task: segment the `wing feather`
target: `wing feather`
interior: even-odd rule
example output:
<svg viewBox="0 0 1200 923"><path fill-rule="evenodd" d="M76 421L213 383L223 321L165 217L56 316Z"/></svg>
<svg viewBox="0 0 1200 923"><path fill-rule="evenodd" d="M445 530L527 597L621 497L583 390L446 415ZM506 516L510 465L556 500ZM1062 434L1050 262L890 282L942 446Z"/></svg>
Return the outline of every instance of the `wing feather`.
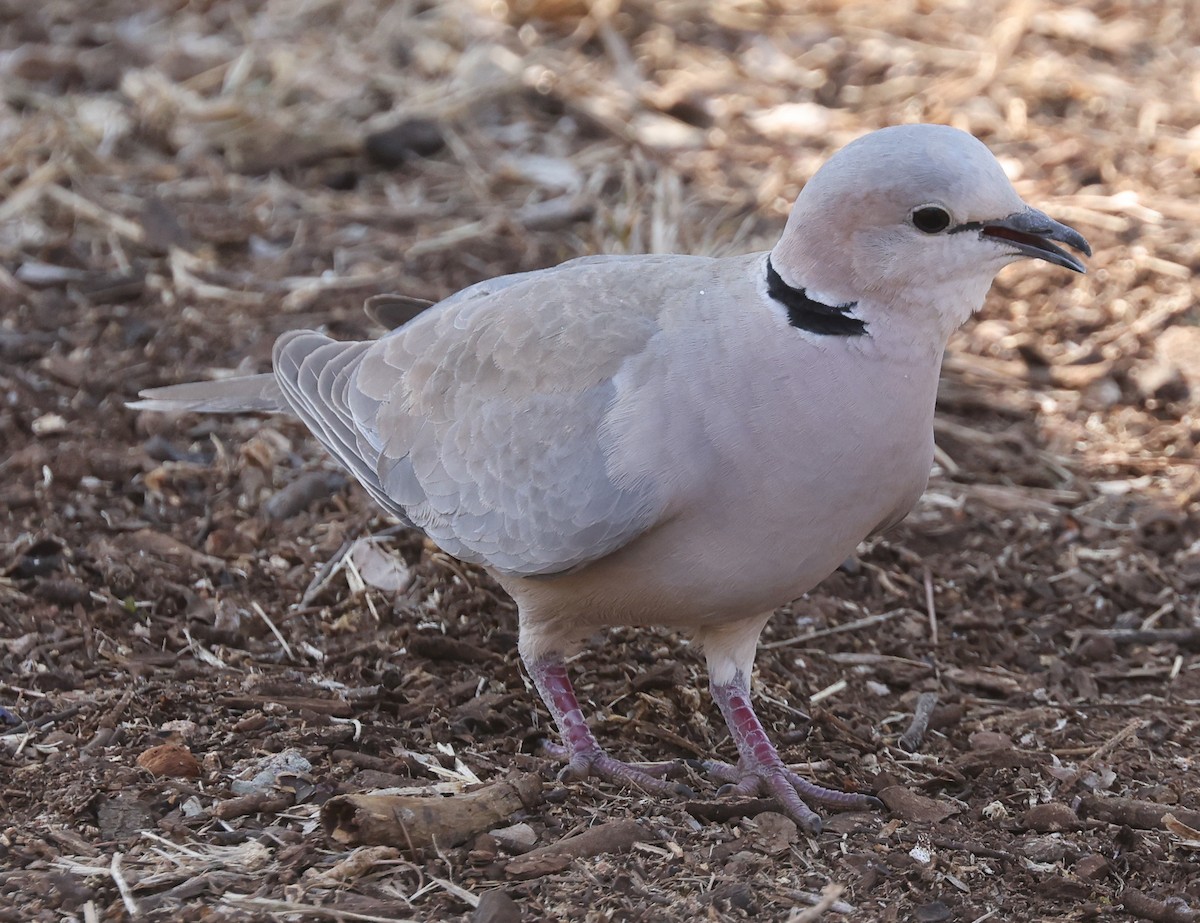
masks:
<svg viewBox="0 0 1200 923"><path fill-rule="evenodd" d="M286 402L384 507L404 521L422 529L447 552L507 574L530 576L566 572L614 551L657 522L668 502L650 482L624 483L610 462L615 449L604 422L618 395L617 373L646 352L657 333L663 302L680 297L687 271L663 272L662 259L693 261L698 271L711 265L705 258L603 257L573 261L551 270L500 277L463 290L374 343L338 343L311 331L283 335L276 346L276 370Z"/></svg>
<svg viewBox="0 0 1200 923"><path fill-rule="evenodd" d="M310 331L292 331L279 337L274 347L273 365L282 395L288 405L333 456L346 467L381 506L404 523L412 525L403 506L396 503L381 486L374 469L372 452L364 451L351 415L343 402L349 377L371 342L342 343Z"/></svg>

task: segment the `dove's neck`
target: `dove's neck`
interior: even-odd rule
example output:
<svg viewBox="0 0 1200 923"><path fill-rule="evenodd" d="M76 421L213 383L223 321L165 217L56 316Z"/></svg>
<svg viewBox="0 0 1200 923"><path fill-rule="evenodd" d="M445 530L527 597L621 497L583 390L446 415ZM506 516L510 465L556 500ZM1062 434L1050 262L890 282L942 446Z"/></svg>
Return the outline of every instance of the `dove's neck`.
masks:
<svg viewBox="0 0 1200 923"><path fill-rule="evenodd" d="M791 325L823 337L860 339L867 352L892 358L905 354L925 360L940 359L951 334L981 306L992 279L966 277L956 281L915 279L905 284L892 284L834 260L823 262L798 255L794 248L776 247L763 263L768 296L787 310Z"/></svg>
<svg viewBox="0 0 1200 923"><path fill-rule="evenodd" d="M822 336L845 337L857 337L866 334L866 321L854 315L858 305L855 301L833 304L821 300L820 296L811 296L805 288L791 285L781 277L768 256L766 263L766 279L768 296L786 309L791 326Z"/></svg>

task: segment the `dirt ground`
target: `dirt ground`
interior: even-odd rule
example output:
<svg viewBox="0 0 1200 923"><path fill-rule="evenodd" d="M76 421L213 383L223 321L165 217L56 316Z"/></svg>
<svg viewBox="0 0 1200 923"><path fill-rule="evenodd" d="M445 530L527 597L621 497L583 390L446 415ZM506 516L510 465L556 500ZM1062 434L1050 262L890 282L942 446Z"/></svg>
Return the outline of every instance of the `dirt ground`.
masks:
<svg viewBox="0 0 1200 923"><path fill-rule="evenodd" d="M1200 919L1200 548L1197 398L1200 394L1200 22L1190 0L990 3L581 0L401 2L286 0L0 0L0 920L1011 920ZM991 145L1026 199L1082 230L1096 249L1086 278L1027 263L1002 272L983 313L953 339L939 403L938 467L916 512L768 626L755 678L760 715L788 758L822 783L882 794L888 813L829 815L824 833L807 838L767 802L720 799L701 778L695 801L657 799L604 784L559 785L537 749L549 722L518 666L513 607L484 576L384 520L291 420L140 416L123 406L142 387L266 367L273 337L290 327L323 325L339 339L378 334L360 305L381 291L438 299L474 280L597 252L737 252L770 246L798 189L830 152L869 128L918 119L959 125ZM668 632L621 630L600 638L574 665L599 739L627 759L733 754L694 650ZM392 788L458 805L480 781L526 793L461 843L359 845L328 836L329 807L348 794ZM938 697L924 743L912 754L899 741L924 694Z"/></svg>

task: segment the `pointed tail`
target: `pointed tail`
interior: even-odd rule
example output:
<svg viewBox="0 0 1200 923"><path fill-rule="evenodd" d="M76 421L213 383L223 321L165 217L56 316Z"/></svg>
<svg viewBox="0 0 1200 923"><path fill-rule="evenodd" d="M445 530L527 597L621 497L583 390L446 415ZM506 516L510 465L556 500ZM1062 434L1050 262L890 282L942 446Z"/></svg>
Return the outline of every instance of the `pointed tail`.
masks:
<svg viewBox="0 0 1200 923"><path fill-rule="evenodd" d="M129 409L165 412L240 413L251 412L282 413L290 412L273 373L209 381L188 383L140 391L141 400L128 403Z"/></svg>

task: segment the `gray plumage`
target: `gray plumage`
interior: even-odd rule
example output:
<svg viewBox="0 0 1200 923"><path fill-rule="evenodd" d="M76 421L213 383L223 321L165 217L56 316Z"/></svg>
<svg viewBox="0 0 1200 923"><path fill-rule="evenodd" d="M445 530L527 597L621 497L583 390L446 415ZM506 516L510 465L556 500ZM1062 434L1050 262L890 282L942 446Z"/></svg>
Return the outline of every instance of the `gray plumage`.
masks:
<svg viewBox="0 0 1200 923"><path fill-rule="evenodd" d="M903 126L869 134L837 153L804 189L774 250L719 260L692 256L587 257L541 271L502 276L470 287L433 306L405 299L375 301L373 317L406 321L379 340L344 343L309 330L286 333L275 344L272 375L152 389L135 409L293 412L391 515L422 530L451 555L486 566L519 603L521 653L567 740L571 765L652 787L658 783L603 754L580 721L569 685L557 672L571 646L599 625L660 624L686 628L705 647L714 691L739 744L745 773L763 780L810 829L815 820L795 792L822 800L764 756L743 707L757 639L770 611L814 587L869 534L901 519L922 494L932 458L932 417L941 357L950 333L979 308L997 270L1028 255L1081 272L1083 264L1051 241L1089 252L1081 235L1023 203L986 147L968 135L943 126ZM832 310L853 318L856 335L835 335L813 315Z"/></svg>

